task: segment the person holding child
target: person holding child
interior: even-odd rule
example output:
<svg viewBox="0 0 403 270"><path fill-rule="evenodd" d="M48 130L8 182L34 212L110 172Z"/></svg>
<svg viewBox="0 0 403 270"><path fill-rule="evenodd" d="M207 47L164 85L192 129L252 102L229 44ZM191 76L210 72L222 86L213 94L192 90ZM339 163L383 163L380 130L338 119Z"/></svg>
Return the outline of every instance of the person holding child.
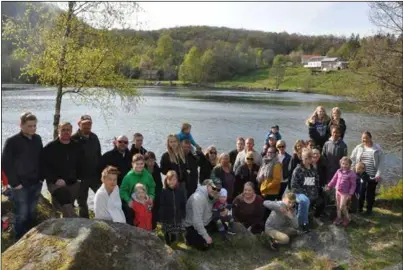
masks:
<svg viewBox="0 0 403 270"><path fill-rule="evenodd" d="M184 189L178 185L178 181L176 172L172 170L169 170L164 180L164 187L161 194L160 199L159 220L162 224L162 230L164 233L165 240L167 245L170 245L177 240L177 235L181 233L185 232L184 221L186 214L186 195Z"/></svg>
<svg viewBox="0 0 403 270"><path fill-rule="evenodd" d="M282 139L282 137L280 133L279 132L279 126L277 125L273 126L272 125L270 132L267 133L265 141L265 144L269 144L269 141L270 135L274 135L275 136L275 140L277 141Z"/></svg>
<svg viewBox="0 0 403 270"><path fill-rule="evenodd" d="M133 224L137 227L141 228L148 231L152 231L152 211L153 203L151 198L147 194L147 190L146 186L140 183L137 183L132 194L131 208L132 208L135 214Z"/></svg>
<svg viewBox="0 0 403 270"><path fill-rule="evenodd" d="M229 210L231 210L231 206L227 202L227 190L223 187L220 192L219 198L215 203L213 207L213 218L216 222L218 230L224 240L226 240L227 239L226 234L234 235L236 234L234 230L234 219L230 213L229 214ZM225 224L228 223L228 229L226 232Z"/></svg>
<svg viewBox="0 0 403 270"><path fill-rule="evenodd" d="M201 151L201 147L196 143L191 133L191 130L192 126L188 123L183 123L182 126L181 130L177 135L179 139L179 142L181 142L186 139L190 141L192 145L193 146L199 151Z"/></svg>
<svg viewBox="0 0 403 270"><path fill-rule="evenodd" d="M102 184L95 194L94 199L94 207L95 219L110 220L114 222L126 223L126 219L124 213L122 209L122 202L120 198L118 184L117 186L119 172L117 168L112 166L107 166L102 172L101 180Z"/></svg>
<svg viewBox="0 0 403 270"><path fill-rule="evenodd" d="M325 191L328 191L336 186L336 188L337 217L333 223L336 225L343 223L344 226L347 226L351 220L348 212L347 205L348 202L354 194L356 187L356 177L355 173L351 169L352 160L345 156L340 161L341 168L336 172L333 178L327 186ZM344 215L344 220L342 217L342 212Z"/></svg>
<svg viewBox="0 0 403 270"><path fill-rule="evenodd" d="M283 197L281 201L274 201L266 200L263 204L267 209L271 210L271 214L266 221L265 226L265 234L270 237L269 243L272 249L277 250L279 244L288 244L290 241L290 237L297 235L298 224L298 220L295 209L296 195L292 192L286 192Z"/></svg>

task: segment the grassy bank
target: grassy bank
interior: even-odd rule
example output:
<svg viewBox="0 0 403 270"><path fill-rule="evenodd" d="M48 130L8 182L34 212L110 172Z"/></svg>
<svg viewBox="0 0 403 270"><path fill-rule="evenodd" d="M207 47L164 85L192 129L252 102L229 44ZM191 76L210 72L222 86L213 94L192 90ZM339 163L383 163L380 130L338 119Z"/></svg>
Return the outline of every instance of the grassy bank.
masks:
<svg viewBox="0 0 403 270"><path fill-rule="evenodd" d="M326 73L319 73L316 75L312 75L309 69L301 67L288 67L285 72L285 77L279 88L282 91L291 91L346 96L353 96L357 93L361 93L375 88L374 83L369 83L369 79L365 76L357 74L349 70L334 71ZM275 88L275 79L269 76L270 72L270 68L265 68L254 71L242 76L237 76L230 80L213 83L208 83L202 86L209 87L227 89L235 89L256 90L271 89ZM146 85L154 85L156 81L131 80L132 83L139 86ZM162 81L158 83L162 86L170 86L170 81ZM173 81L174 86L181 86L185 84L181 81Z"/></svg>

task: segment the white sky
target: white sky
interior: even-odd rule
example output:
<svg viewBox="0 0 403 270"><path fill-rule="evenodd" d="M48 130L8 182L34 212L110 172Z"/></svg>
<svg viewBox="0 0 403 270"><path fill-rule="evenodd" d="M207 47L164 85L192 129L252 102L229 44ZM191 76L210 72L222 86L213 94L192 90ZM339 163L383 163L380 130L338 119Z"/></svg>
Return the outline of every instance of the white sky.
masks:
<svg viewBox="0 0 403 270"><path fill-rule="evenodd" d="M361 36L366 35L375 34L374 30L368 18L369 8L366 2L285 2L163 2L139 2L139 4L144 11L137 16L133 16L133 20L138 20L141 24L140 29L145 30L151 30L181 26L195 25L222 26L233 28L242 28L250 30L258 30L274 32L280 32L285 31L289 33L297 33L313 35L325 34L344 35L348 36L352 33L359 33Z"/></svg>

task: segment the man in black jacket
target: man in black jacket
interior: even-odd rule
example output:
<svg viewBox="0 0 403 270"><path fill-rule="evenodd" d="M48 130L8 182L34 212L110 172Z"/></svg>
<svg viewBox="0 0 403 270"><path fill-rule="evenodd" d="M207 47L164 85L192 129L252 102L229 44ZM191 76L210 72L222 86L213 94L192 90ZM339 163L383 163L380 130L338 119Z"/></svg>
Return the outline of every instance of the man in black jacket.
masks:
<svg viewBox="0 0 403 270"><path fill-rule="evenodd" d="M245 147L245 139L242 137L238 137L237 140L236 145L236 149L235 149L230 152L229 151L230 161L231 165L233 166L235 163L236 158L239 152L243 151Z"/></svg>
<svg viewBox="0 0 403 270"><path fill-rule="evenodd" d="M188 199L196 190L198 185L199 174L198 170L199 164L199 160L191 151L192 146L190 141L186 139L181 142L183 150L185 155L186 161L186 166L188 174L188 178L186 182L186 193Z"/></svg>
<svg viewBox="0 0 403 270"><path fill-rule="evenodd" d="M114 142L115 147L111 150L103 154L100 161L100 174L106 166L112 166L117 167L120 173L118 176L118 186L120 186L125 175L129 172L132 167L132 156L128 148L128 138L123 135L116 138Z"/></svg>
<svg viewBox="0 0 403 270"><path fill-rule="evenodd" d="M92 120L91 116L87 115L82 115L78 123L79 127L78 131L72 136L72 140L77 141L81 146L83 150L84 157L83 162L83 169L81 182L80 187L80 193L78 199L79 209L80 207L79 213L80 217L89 218L89 215L87 202L89 189L91 188L93 190L94 194L102 184L100 179L99 168L101 156L101 148L99 140L96 134L91 131L92 125Z"/></svg>
<svg viewBox="0 0 403 270"><path fill-rule="evenodd" d="M133 157L136 153L137 154L145 155L145 154L147 151L143 146L144 137L143 136L141 133L135 133L133 136L133 142L130 151L130 152Z"/></svg>
<svg viewBox="0 0 403 270"><path fill-rule="evenodd" d="M42 138L36 134L37 120L36 116L29 112L20 115L20 125L21 131L13 136L7 139L4 146L2 156L2 167L12 189L12 193L15 207L15 239L18 240L29 230L36 217L36 208L42 188L43 176L42 168L40 162L43 149Z"/></svg>
<svg viewBox="0 0 403 270"><path fill-rule="evenodd" d="M60 124L58 130L58 138L55 140L47 144L44 149L44 157L45 175L49 192L52 194L52 202L54 207L56 208L60 207L64 217L76 217L74 209L74 201L78 198L80 187L80 181L83 169L83 152L81 147L78 142L71 140L72 126L70 123L66 122Z"/></svg>

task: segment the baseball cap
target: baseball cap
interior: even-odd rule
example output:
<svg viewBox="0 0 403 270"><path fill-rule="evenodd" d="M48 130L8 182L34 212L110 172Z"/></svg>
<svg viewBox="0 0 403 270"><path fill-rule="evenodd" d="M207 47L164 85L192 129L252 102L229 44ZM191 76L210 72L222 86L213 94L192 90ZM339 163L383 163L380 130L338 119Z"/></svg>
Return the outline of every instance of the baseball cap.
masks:
<svg viewBox="0 0 403 270"><path fill-rule="evenodd" d="M211 185L218 189L222 189L222 184L220 180L218 179L208 179L204 181L203 184L206 185Z"/></svg>
<svg viewBox="0 0 403 270"><path fill-rule="evenodd" d="M92 122L92 119L90 115L83 115L80 117L80 121L81 123L86 122Z"/></svg>
<svg viewBox="0 0 403 270"><path fill-rule="evenodd" d="M278 139L277 138L275 134L270 134L269 137L270 138Z"/></svg>

